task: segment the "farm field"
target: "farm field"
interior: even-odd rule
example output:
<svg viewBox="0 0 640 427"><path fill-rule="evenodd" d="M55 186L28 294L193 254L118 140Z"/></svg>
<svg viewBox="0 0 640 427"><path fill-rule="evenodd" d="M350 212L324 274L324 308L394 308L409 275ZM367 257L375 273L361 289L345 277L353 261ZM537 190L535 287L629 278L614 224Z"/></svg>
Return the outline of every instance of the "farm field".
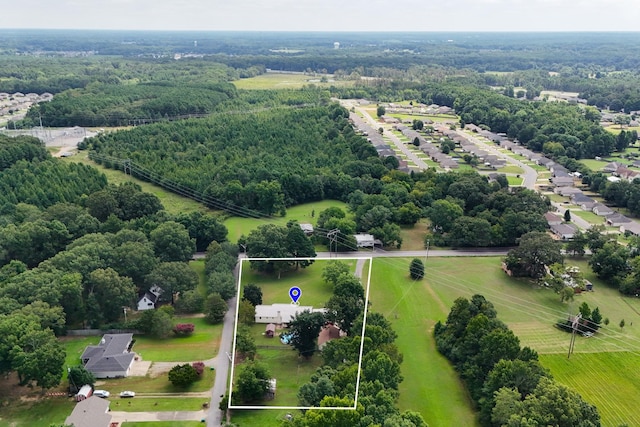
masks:
<svg viewBox="0 0 640 427"><path fill-rule="evenodd" d="M287 209L287 215L284 217L260 218L255 219L251 218L230 217L223 222L229 231L227 237L229 241L236 242L241 235L248 235L250 231L264 224L275 224L283 226L290 220L296 220L301 223L311 223L315 225L316 219L320 212L331 207L338 207L346 211L347 209L346 204L342 202L334 200L326 200L322 201L304 204L291 207Z"/></svg>
<svg viewBox="0 0 640 427"><path fill-rule="evenodd" d="M259 76L232 81L238 89L253 90L257 90L294 89L299 89L312 84L319 87L324 87L337 86L348 87L353 86L354 81L342 80L333 80L333 77L329 75L324 76L327 81L322 81L322 75L310 75L299 73L266 73Z"/></svg>

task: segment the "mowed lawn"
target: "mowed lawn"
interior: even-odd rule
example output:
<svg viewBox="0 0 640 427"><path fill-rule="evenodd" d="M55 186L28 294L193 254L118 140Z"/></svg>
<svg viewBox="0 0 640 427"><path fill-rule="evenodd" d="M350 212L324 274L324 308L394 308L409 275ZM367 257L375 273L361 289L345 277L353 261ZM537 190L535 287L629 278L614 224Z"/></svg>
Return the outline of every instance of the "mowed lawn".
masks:
<svg viewBox="0 0 640 427"><path fill-rule="evenodd" d="M123 427L199 427L203 425L200 421L157 421L155 422L125 422L120 425Z"/></svg>
<svg viewBox="0 0 640 427"><path fill-rule="evenodd" d="M247 78L234 81L232 82L238 89L255 90L295 89L299 89L312 84L316 86L329 88L331 86L348 87L353 86L354 81L344 80L333 80L331 76L324 76L328 79L325 82L321 81L322 75L313 75L286 73L266 73L255 77Z"/></svg>
<svg viewBox="0 0 640 427"><path fill-rule="evenodd" d="M607 353L574 353L569 360L566 355L541 355L540 360L545 367L549 368L555 379L580 393L588 402L597 405L601 417L603 426L640 426L640 369L640 355L636 352L611 352Z"/></svg>
<svg viewBox="0 0 640 427"><path fill-rule="evenodd" d="M401 369L404 379L399 388L400 394L398 404L401 410L411 410L420 412L431 427L443 427L472 426L477 425L467 394L449 362L437 352L433 338L433 327L437 320L445 319L449 308L435 293L429 281L412 281L408 276L410 259L376 258L373 262L370 295L370 312L380 312L390 320L398 336L396 343L404 357Z"/></svg>
<svg viewBox="0 0 640 427"><path fill-rule="evenodd" d="M294 206L287 209L287 213L285 217L276 216L269 218L249 218L231 217L225 220L224 223L228 230L228 240L232 242L237 242L240 236L249 234L251 230L255 229L259 226L265 224L275 224L285 226L289 220L296 220L300 223L310 223L315 226L319 213L331 207L338 207L347 212L347 205L342 202L334 200L324 200L315 202Z"/></svg>
<svg viewBox="0 0 640 427"><path fill-rule="evenodd" d="M47 397L35 402L31 401L24 402L20 400L14 401L8 406L3 405L0 411L0 427L28 427L41 426L46 427L53 423L63 424L67 416L70 415L75 405L75 400L64 397Z"/></svg>
<svg viewBox="0 0 640 427"><path fill-rule="evenodd" d="M208 324L203 318L179 317L174 318L174 324L181 323L193 323L195 326L195 332L189 337L176 337L172 336L166 339L160 339L139 335L133 336L136 341L134 347L134 351L141 355L144 360L159 362L200 361L212 358L217 355L222 331L222 324L212 325Z"/></svg>
<svg viewBox="0 0 640 427"><path fill-rule="evenodd" d="M258 273L250 268L250 262L246 261L242 261L242 273L240 294L242 295L243 286L250 284L255 284L261 288L263 296L263 304L286 303L291 303L289 292L290 288L294 286L299 287L301 291L301 295L298 301L300 305L311 306L315 308L323 307L332 295L333 287L322 280L322 272L325 267L331 260L316 260L313 264L306 268L301 268L296 271L284 272L279 279L274 275ZM354 272L356 260L340 260L352 267Z"/></svg>

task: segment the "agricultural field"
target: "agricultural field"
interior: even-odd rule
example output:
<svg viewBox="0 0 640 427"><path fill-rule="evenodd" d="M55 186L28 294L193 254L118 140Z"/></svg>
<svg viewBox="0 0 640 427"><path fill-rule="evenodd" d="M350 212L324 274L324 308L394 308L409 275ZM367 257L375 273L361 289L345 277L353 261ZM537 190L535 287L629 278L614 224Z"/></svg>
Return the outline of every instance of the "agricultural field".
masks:
<svg viewBox="0 0 640 427"><path fill-rule="evenodd" d="M342 80L334 80L332 75L309 75L301 73L267 73L255 77L247 78L234 81L233 83L238 89L253 90L299 89L309 85L314 85L320 87L340 86L345 87L353 86L354 81Z"/></svg>

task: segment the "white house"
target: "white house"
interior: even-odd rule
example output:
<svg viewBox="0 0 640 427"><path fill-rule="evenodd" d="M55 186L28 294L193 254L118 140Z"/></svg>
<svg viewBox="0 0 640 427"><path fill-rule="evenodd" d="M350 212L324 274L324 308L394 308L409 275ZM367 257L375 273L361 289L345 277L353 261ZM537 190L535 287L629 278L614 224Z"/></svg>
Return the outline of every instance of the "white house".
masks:
<svg viewBox="0 0 640 427"><path fill-rule="evenodd" d="M354 236L356 240L357 247L374 247L375 243L375 239L373 235L369 234L355 234Z"/></svg>
<svg viewBox="0 0 640 427"><path fill-rule="evenodd" d="M592 209L593 213L594 213L599 216L607 216L613 214L614 212L612 209L605 205L601 203L596 203L596 205L594 205Z"/></svg>
<svg viewBox="0 0 640 427"><path fill-rule="evenodd" d="M151 309L155 309L160 295L162 293L162 289L156 285L153 285L148 292L147 292L138 300L137 305L137 310L139 311Z"/></svg>
<svg viewBox="0 0 640 427"><path fill-rule="evenodd" d="M315 309L311 306L302 306L294 304L290 304L276 303L277 304L265 305L257 305L255 308L255 322L258 323L288 324L296 315L304 311L307 311L324 313L327 309Z"/></svg>

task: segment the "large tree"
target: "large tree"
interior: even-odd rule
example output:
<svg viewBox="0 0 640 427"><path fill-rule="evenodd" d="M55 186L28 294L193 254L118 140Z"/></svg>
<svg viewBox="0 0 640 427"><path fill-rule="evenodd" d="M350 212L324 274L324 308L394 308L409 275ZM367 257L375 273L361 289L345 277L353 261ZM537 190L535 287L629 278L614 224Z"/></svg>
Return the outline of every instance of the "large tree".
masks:
<svg viewBox="0 0 640 427"><path fill-rule="evenodd" d="M168 221L160 225L150 233L150 239L153 244L156 255L163 261L190 261L195 251L195 240L190 237L188 232L182 224L172 221Z"/></svg>
<svg viewBox="0 0 640 427"><path fill-rule="evenodd" d="M121 276L114 270L110 268L98 269L91 272L86 280L85 287L86 292L89 296L93 295L99 308L99 313L92 312L88 306L89 315L97 315L102 317L105 321L110 322L117 321L123 312L123 307L130 307L134 301L136 295L135 286L130 278Z"/></svg>
<svg viewBox="0 0 640 427"><path fill-rule="evenodd" d="M326 319L337 323L342 330L348 333L350 332L355 321L362 315L364 308L364 290L359 279L352 274L348 273L342 273L337 279L334 288L333 296L329 300L326 305L327 308Z"/></svg>
<svg viewBox="0 0 640 427"><path fill-rule="evenodd" d="M512 271L514 276L526 276L537 279L543 277L546 273L545 267L557 263L563 263L563 258L561 252L561 248L547 233L537 232L530 232L521 237L518 247L509 251L505 261L507 268Z"/></svg>
<svg viewBox="0 0 640 427"><path fill-rule="evenodd" d="M269 390L269 380L271 377L267 367L262 364L255 362L249 362L244 364L240 367L238 377L235 383L236 389L233 396L244 403L261 401Z"/></svg>
<svg viewBox="0 0 640 427"><path fill-rule="evenodd" d="M159 264L146 276L145 280L148 287L155 285L161 288L163 291L160 296L161 300L173 303L175 295L191 290L195 289L198 283L198 274L185 262L164 262Z"/></svg>
<svg viewBox="0 0 640 427"><path fill-rule="evenodd" d="M296 315L289 324L290 331L292 336L290 344L297 350L299 355L308 359L312 356L316 349L317 339L322 327L325 323L325 319L322 313L306 310Z"/></svg>

